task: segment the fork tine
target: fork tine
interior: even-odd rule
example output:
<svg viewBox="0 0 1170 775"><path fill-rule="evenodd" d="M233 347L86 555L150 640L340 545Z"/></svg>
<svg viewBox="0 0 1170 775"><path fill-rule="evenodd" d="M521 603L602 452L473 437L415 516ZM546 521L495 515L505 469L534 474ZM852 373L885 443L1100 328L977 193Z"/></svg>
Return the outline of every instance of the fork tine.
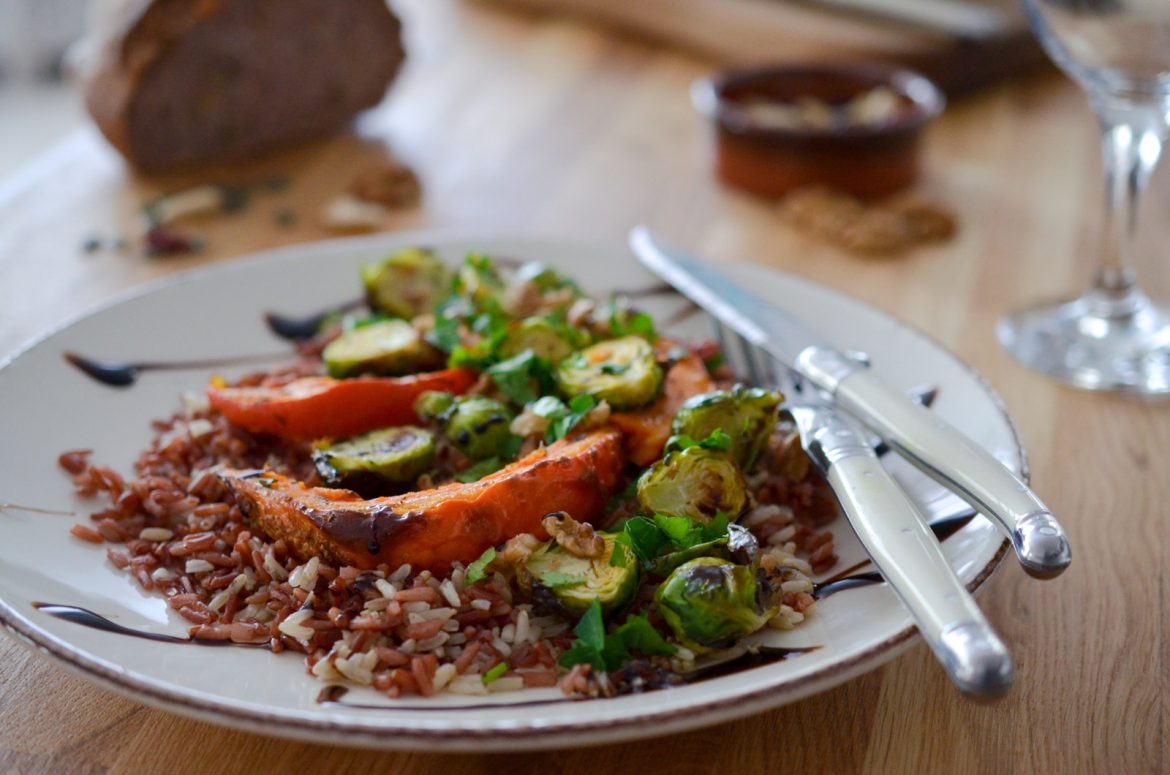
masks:
<svg viewBox="0 0 1170 775"><path fill-rule="evenodd" d="M742 353L739 348L735 346L736 334L729 328L715 317L709 315L709 319L714 336L719 344L720 350L727 365L733 374L741 374L745 371L743 362Z"/></svg>
<svg viewBox="0 0 1170 775"><path fill-rule="evenodd" d="M737 335L737 345L744 361L746 368L747 375L753 385L765 385L766 376L764 371L760 364L759 353L757 348L746 339Z"/></svg>

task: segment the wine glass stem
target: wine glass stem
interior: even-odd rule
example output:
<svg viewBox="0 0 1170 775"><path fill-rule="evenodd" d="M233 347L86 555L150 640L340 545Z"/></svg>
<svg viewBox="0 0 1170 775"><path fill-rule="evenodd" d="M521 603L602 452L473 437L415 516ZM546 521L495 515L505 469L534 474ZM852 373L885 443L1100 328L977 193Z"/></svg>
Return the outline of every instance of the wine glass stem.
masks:
<svg viewBox="0 0 1170 775"><path fill-rule="evenodd" d="M1094 295L1102 308L1098 311L1105 317L1120 317L1132 314L1146 302L1136 285L1133 267L1139 232L1140 204L1150 177L1158 162L1167 132L1166 107L1161 104L1142 104L1097 94L1092 101L1101 126L1106 178L1106 212L1101 255L1094 281Z"/></svg>

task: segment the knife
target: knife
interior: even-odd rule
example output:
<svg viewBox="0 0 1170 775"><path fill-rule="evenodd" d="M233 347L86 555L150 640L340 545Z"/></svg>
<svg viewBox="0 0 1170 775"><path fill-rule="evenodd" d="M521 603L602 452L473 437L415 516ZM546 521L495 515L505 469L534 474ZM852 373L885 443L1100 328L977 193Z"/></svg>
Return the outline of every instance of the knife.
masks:
<svg viewBox="0 0 1170 775"><path fill-rule="evenodd" d="M828 405L787 405L786 409L798 426L803 447L833 489L854 532L885 580L910 612L920 632L955 685L967 695L987 700L1004 694L1011 686L1014 675L1011 656L947 561L924 516L884 467L854 423Z"/></svg>
<svg viewBox="0 0 1170 775"><path fill-rule="evenodd" d="M830 403L852 415L923 472L955 492L1005 531L1024 570L1036 578L1051 578L1062 572L1071 562L1071 550L1065 533L1051 512L1024 482L984 449L937 416L879 380L866 365L845 355L792 315L768 303L725 278L713 268L662 244L644 225L631 230L629 241L633 252L645 266L736 333L821 390Z"/></svg>

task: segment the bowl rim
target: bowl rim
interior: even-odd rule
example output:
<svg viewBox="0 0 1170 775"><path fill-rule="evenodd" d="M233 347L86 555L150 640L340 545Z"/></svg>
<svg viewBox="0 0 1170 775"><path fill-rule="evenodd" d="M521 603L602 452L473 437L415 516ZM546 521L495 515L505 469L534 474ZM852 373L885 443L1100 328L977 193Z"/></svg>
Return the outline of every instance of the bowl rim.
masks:
<svg viewBox="0 0 1170 775"><path fill-rule="evenodd" d="M896 134L915 132L941 114L946 105L946 97L939 87L922 73L899 65L879 62L824 62L816 63L760 65L727 69L696 79L690 87L691 102L696 112L712 121L719 128L733 134L776 140L798 139L811 140L859 139L888 137ZM905 111L893 121L876 126L855 125L827 130L811 128L786 128L761 126L731 99L725 98L724 94L729 87L748 81L772 77L799 78L803 76L853 77L873 80L875 85L884 84L909 101L914 110Z"/></svg>

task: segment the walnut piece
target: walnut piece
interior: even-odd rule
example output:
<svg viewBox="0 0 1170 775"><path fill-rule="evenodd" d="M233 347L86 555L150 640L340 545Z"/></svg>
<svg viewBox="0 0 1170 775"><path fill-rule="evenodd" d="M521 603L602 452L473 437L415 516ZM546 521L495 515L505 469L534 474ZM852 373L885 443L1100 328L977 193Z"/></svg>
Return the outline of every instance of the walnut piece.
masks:
<svg viewBox="0 0 1170 775"><path fill-rule="evenodd" d="M362 201L380 204L389 209L395 209L413 206L418 203L421 193L421 186L415 174L410 168L399 162L392 160L366 168L351 182L349 190L354 197Z"/></svg>
<svg viewBox="0 0 1170 775"><path fill-rule="evenodd" d="M595 533L593 527L587 523L576 522L567 512L552 512L542 519L541 525L557 543L575 556L585 558L599 558L605 553L605 541L603 537Z"/></svg>
<svg viewBox="0 0 1170 775"><path fill-rule="evenodd" d="M773 470L794 483L803 481L809 474L811 462L802 446L799 432L794 429L780 429L769 441L770 451L773 461Z"/></svg>
<svg viewBox="0 0 1170 775"><path fill-rule="evenodd" d="M514 568L524 563L527 557L542 544L536 537L528 533L521 533L509 539L497 556L498 561Z"/></svg>

